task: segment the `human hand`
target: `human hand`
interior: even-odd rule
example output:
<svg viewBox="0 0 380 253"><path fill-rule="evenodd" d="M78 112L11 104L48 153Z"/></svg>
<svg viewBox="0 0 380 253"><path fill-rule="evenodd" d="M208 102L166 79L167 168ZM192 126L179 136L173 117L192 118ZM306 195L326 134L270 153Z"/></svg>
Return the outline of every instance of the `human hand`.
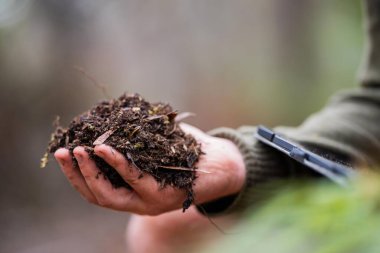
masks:
<svg viewBox="0 0 380 253"><path fill-rule="evenodd" d="M162 253L189 252L196 252L200 249L214 242L224 236L210 221L209 218L199 212L194 205L186 210L186 215L183 215L182 210L170 211L157 216L131 215L126 230L126 240L127 252L134 253L151 253L149 252ZM237 222L237 217L230 215L213 217L213 221L224 230L229 231Z"/></svg>
<svg viewBox="0 0 380 253"><path fill-rule="evenodd" d="M132 191L125 188L114 188L106 178L98 176L100 171L83 147L76 147L73 152L79 166L79 171L73 164L72 159L68 150L62 148L56 151L54 155L60 165L63 172L76 190L80 192L82 196L90 202L97 205L111 209L149 215L155 215L181 208L183 200L186 198L185 192L179 189L168 186L159 190L159 185L152 176L146 174L140 179L140 171L127 161L124 156L109 146L103 144L95 147L94 150L95 154L103 159L117 171L120 175L132 188ZM198 204L206 202L239 192L244 184L245 178L245 167L242 155L233 142L225 139L210 136L198 129L189 125L181 124L181 128L187 133L193 135L201 145L202 150L205 154L200 157L197 167L210 173L202 173L198 172L193 189L195 194L195 202Z"/></svg>

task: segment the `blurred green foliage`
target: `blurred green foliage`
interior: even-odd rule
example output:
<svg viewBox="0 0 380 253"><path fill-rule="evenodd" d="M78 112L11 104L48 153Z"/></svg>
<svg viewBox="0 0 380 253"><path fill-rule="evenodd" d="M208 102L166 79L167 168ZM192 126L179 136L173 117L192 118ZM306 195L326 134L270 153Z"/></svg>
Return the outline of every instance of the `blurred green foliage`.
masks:
<svg viewBox="0 0 380 253"><path fill-rule="evenodd" d="M241 75L247 94L252 95L252 100L247 102L253 109L256 117L255 122L266 122L270 125L298 125L311 113L320 110L326 103L331 96L339 90L358 87L358 81L356 77L360 65L365 37L365 31L363 31L363 12L361 6L363 2L354 0L343 1L339 0L323 0L321 1L308 1L304 4L303 15L297 14L293 7L286 9L283 19L276 23L275 39L280 52L267 50L266 59L253 66L247 60L247 66L241 70L247 69ZM286 19L293 15L299 15L294 23L287 23ZM285 6L292 2L300 3L303 1L286 1ZM289 26L302 26L298 28L286 28ZM283 35L278 36L282 30L286 30ZM247 74L250 66L252 75ZM292 34L286 35L294 30Z"/></svg>
<svg viewBox="0 0 380 253"><path fill-rule="evenodd" d="M339 89L356 87L355 75L360 61L364 38L362 23L361 0L261 0L157 1L153 0L141 1L104 1L70 0L62 1L6 0L0 2L0 118L0 137L6 145L0 147L2 158L2 177L7 179L1 183L0 197L2 205L0 209L1 237L0 252L97 252L105 236L96 237L88 225L92 221L109 235L108 227L124 230L123 217L119 220L87 205L69 185L54 164L50 163L51 169L37 172L40 157L44 152L52 130L51 123L57 114L61 116L63 124L67 124L72 117L85 110L104 96L88 80L71 69L73 65L80 65L100 81L107 83L111 96L117 96L125 91L138 92L151 101L167 101L180 111L192 111L198 115L190 122L204 130L222 126L236 127L244 124L297 125L313 112L320 110L328 98ZM289 237L282 237L284 241L298 241L301 237L288 226L279 230L273 225L267 232L279 240L279 233L289 231ZM264 212L263 228L273 218ZM78 219L84 212L89 220ZM75 228L68 220L76 220ZM255 236L240 239L250 241ZM62 202L71 209L62 208ZM249 224L256 224L253 217ZM113 253L117 251L113 242ZM123 245L121 237L118 244Z"/></svg>
<svg viewBox="0 0 380 253"><path fill-rule="evenodd" d="M234 252L301 253L305 252L314 253L338 253L361 252L372 253L379 252L380 216L380 178L366 175L357 179L351 188L346 189L327 183L301 184L295 184L289 187L259 210L249 212L242 225L237 229L239 233L224 237L223 242L204 252L213 252L217 253Z"/></svg>

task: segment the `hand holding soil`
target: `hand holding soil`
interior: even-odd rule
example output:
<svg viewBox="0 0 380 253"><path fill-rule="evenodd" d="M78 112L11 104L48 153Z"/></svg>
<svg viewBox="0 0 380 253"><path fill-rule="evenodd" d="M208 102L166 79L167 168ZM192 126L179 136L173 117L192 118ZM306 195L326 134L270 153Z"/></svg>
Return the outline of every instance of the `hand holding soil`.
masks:
<svg viewBox="0 0 380 253"><path fill-rule="evenodd" d="M115 188L106 177L100 176L101 172L84 148L79 146L74 149L74 156L78 162L79 170L75 167L69 151L62 148L55 151L55 156L68 180L81 194L86 199L90 202L98 205L116 210L126 211L141 214L155 215L181 208L183 201L186 197L186 191L170 186L162 188L152 175L145 175L140 179L141 172L119 152L109 146L102 144L94 148L95 154L111 165L132 189L128 189L123 187ZM243 159L238 149L231 141L210 136L189 125L181 124L181 128L188 134L192 135L201 146L204 153L196 165L198 169L209 173L198 173L193 187L196 205L238 192L243 186L245 178L245 169Z"/></svg>
<svg viewBox="0 0 380 253"><path fill-rule="evenodd" d="M179 123L187 113L180 115L168 104L162 103L150 103L137 94L124 94L118 98L101 102L86 112L74 118L67 129L58 126L50 141L48 148L48 153L54 153L64 173L70 182L89 202L112 209L132 212L140 214L158 214L180 208L184 211L193 203L199 204L238 192L244 183L245 175L245 168L242 156L236 146L231 141L210 136L191 126ZM45 166L47 161L46 153L40 165Z"/></svg>

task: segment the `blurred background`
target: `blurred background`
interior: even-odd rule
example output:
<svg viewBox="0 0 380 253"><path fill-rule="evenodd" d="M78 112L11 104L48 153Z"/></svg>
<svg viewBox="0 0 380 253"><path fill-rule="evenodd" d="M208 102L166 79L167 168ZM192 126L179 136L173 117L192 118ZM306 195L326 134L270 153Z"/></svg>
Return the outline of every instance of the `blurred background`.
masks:
<svg viewBox="0 0 380 253"><path fill-rule="evenodd" d="M335 91L357 86L356 75L361 58L363 39L361 4L358 0L213 0L208 1L174 0L162 1L146 0L110 1L88 0L0 0L0 137L3 143L0 147L1 161L0 208L0 252L123 252L125 248L123 239L127 214L110 211L92 206L83 200L69 185L52 159L46 169L40 169L39 164L53 130L52 123L56 115L60 115L62 124L67 125L70 119L105 97L103 93L81 74L74 70L72 66L80 66L106 86L109 94L115 97L126 91L139 93L149 100L169 102L178 110L195 112L198 116L188 121L204 130L220 126L237 127L244 124L297 125L310 114L320 109Z"/></svg>

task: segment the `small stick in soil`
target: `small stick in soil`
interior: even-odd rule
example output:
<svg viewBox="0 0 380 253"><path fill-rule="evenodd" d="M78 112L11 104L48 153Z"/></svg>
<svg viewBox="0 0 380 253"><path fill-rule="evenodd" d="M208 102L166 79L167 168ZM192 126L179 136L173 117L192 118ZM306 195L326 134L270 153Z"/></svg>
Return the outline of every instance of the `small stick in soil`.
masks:
<svg viewBox="0 0 380 253"><path fill-rule="evenodd" d="M108 94L106 86L100 83L92 76L88 73L82 68L78 66L73 66L74 69L80 73L86 78L91 81L94 86L102 91L103 95L108 99L109 99L112 97Z"/></svg>
<svg viewBox="0 0 380 253"><path fill-rule="evenodd" d="M159 166L159 168L169 169L174 170L192 171L194 171L194 169L190 168L183 167L169 166ZM204 170L198 169L195 171L200 172L207 174L211 174L211 172Z"/></svg>
<svg viewBox="0 0 380 253"><path fill-rule="evenodd" d="M193 117L197 115L196 114L191 112L181 112L183 113L179 113L175 118L175 121L178 122L180 122L189 117Z"/></svg>

